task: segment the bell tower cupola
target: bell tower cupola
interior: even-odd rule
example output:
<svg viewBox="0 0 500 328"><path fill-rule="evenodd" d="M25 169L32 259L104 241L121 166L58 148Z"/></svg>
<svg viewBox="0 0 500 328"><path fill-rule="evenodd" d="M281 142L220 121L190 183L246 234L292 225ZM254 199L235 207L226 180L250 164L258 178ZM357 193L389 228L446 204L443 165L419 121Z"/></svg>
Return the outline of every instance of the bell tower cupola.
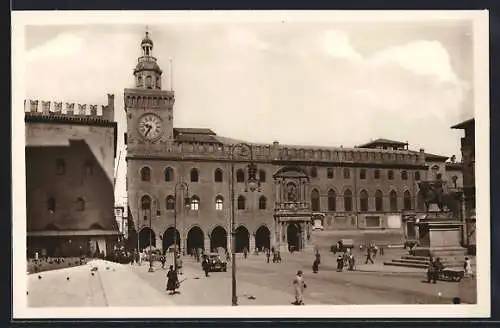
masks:
<svg viewBox="0 0 500 328"><path fill-rule="evenodd" d="M143 89L154 89L161 90L161 79L162 71L159 66L155 57L153 57L153 47L154 45L152 40L149 36L149 34L146 30L145 36L141 42L142 56L138 58L138 62L134 70L135 82L136 88Z"/></svg>

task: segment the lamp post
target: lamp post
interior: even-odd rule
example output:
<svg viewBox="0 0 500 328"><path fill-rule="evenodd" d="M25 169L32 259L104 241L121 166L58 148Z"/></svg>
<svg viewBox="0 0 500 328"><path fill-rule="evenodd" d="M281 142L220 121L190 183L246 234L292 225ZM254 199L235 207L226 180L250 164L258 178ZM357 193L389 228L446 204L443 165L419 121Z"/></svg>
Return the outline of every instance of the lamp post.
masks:
<svg viewBox="0 0 500 328"><path fill-rule="evenodd" d="M242 143L232 145L230 154L231 156L231 177L230 181L231 193L231 234L232 238L231 241L232 275L232 306L237 306L238 305L236 281L236 243L235 239L236 235L235 222L235 207L234 205L235 201L234 178L234 157L236 149L240 149L240 156L245 157L246 150L249 152L248 177L245 186L245 192L249 189L253 192L260 187L260 182L256 179L257 166L253 162L253 158L252 147L248 144Z"/></svg>
<svg viewBox="0 0 500 328"><path fill-rule="evenodd" d="M174 239L173 237L174 245L174 258L173 260L174 270L177 270L177 192L180 186L181 188L182 186L182 191L185 192L184 202L184 206L187 207L190 205L189 191L189 187L186 182L180 181L175 185L174 189Z"/></svg>
<svg viewBox="0 0 500 328"><path fill-rule="evenodd" d="M150 208L149 215L149 241L149 247L150 251L149 258L149 264L150 264L148 272L154 272L153 261L153 255L152 248L153 250L152 241L152 217L151 210ZM161 213L159 207L159 203L155 196L156 213L156 217L160 219Z"/></svg>

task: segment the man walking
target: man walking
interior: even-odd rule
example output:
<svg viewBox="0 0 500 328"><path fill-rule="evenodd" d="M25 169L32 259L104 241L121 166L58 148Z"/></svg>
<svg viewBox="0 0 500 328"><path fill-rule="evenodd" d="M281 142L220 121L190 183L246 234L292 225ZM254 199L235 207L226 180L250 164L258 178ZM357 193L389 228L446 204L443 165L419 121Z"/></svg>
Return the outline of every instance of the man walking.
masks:
<svg viewBox="0 0 500 328"><path fill-rule="evenodd" d="M291 304L298 305L304 305L303 300L303 295L304 289L308 287L307 286L304 281L303 274L301 270L299 270L296 276L293 280L294 290L295 296L295 300L296 301Z"/></svg>
<svg viewBox="0 0 500 328"><path fill-rule="evenodd" d="M368 264L369 261L371 264L374 264L374 262L372 258L372 251L371 247L367 247L367 251L365 264Z"/></svg>

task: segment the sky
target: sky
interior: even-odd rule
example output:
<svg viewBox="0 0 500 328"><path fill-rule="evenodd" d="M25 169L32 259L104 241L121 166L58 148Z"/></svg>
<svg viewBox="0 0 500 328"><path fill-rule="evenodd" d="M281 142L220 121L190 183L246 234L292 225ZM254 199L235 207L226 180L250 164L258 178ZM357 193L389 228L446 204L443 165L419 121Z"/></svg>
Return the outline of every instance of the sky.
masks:
<svg viewBox="0 0 500 328"><path fill-rule="evenodd" d="M163 71L162 85L164 89L173 88L176 94L174 110L174 127L208 127L219 135L251 142L271 143L276 140L282 144L353 147L377 138L385 138L409 142L411 149L424 148L427 152L460 158L460 140L463 132L450 129L452 125L474 116L473 91L472 24L465 20L447 20L399 22L291 22L276 19L276 22L182 23L147 26L154 45L153 53ZM133 87L133 69L141 53L140 44L146 29L146 23L139 25L107 25L27 26L26 31L26 98L98 104L107 104L106 93L115 93L115 116L119 127L116 203L125 203L125 180L126 168L123 134L126 130L123 103L123 89Z"/></svg>

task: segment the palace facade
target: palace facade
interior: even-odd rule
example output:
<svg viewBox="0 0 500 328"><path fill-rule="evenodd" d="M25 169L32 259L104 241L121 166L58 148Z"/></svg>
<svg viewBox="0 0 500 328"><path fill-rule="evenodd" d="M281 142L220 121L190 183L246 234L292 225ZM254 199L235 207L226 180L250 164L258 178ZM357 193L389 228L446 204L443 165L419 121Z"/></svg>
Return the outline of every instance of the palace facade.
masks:
<svg viewBox="0 0 500 328"><path fill-rule="evenodd" d="M134 70L135 88L124 89L124 101L127 120L127 188L129 212L137 232L130 243L142 249L150 245L166 250L175 243L188 252L196 248L212 249L229 248L231 237L231 202L234 201L236 250L273 247L284 249L292 246L300 250L312 247L312 231L317 229L334 230L392 230L403 233L402 213L423 211L423 202L418 193L418 182L437 172L445 173L448 157L429 154L422 149L415 151L409 149L407 143L380 139L353 148L335 147L283 145L276 141L269 144L250 144L219 136L210 129L173 127L175 95L173 90L163 90L161 86L162 72L153 53L153 42L147 33L141 43L142 53ZM256 164L255 178L259 182L254 190L249 180L249 163ZM456 177L461 181L459 169Z"/></svg>

